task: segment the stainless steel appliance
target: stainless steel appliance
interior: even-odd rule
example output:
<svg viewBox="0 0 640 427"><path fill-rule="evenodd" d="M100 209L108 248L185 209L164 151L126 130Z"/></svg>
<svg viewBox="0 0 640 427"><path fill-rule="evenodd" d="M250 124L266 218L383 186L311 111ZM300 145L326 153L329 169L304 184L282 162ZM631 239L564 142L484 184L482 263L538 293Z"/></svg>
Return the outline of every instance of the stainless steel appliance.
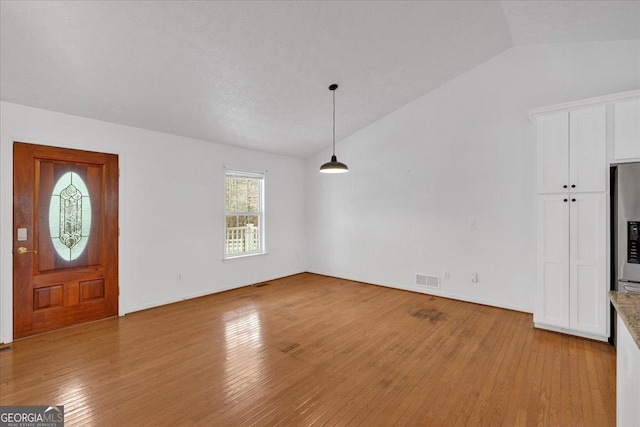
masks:
<svg viewBox="0 0 640 427"><path fill-rule="evenodd" d="M627 163L611 167L611 242L612 246L611 257L611 289L622 292L640 293L640 163ZM611 334L609 342L615 345L616 341L616 316L615 309L611 306Z"/></svg>
<svg viewBox="0 0 640 427"><path fill-rule="evenodd" d="M615 242L614 253L616 277L616 290L623 292L640 293L640 163L629 163L616 166L614 211L612 216L615 224Z"/></svg>

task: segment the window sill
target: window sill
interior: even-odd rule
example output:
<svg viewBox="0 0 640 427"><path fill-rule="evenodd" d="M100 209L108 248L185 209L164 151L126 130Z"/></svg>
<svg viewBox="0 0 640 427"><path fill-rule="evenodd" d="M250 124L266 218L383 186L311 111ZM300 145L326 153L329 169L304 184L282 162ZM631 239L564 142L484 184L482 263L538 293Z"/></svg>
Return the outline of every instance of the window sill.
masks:
<svg viewBox="0 0 640 427"><path fill-rule="evenodd" d="M250 258L264 256L269 254L267 252L263 252L261 253L245 254L227 257L223 258L222 261L225 262L229 261L233 261Z"/></svg>

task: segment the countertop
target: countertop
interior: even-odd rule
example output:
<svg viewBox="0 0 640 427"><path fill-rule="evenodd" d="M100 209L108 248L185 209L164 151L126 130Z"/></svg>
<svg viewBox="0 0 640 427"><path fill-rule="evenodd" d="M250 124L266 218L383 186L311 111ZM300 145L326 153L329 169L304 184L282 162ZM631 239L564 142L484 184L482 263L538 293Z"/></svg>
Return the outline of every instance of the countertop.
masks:
<svg viewBox="0 0 640 427"><path fill-rule="evenodd" d="M640 349L640 294L635 294L613 291L609 291L609 297L618 314L626 326L637 345Z"/></svg>

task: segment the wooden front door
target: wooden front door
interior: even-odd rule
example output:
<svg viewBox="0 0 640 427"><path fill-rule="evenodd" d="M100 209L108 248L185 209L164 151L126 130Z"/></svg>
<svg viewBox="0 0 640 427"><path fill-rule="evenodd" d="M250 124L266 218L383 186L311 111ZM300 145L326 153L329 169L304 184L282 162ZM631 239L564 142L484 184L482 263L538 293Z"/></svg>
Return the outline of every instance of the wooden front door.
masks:
<svg viewBox="0 0 640 427"><path fill-rule="evenodd" d="M75 324L118 315L118 159L116 155L50 147L16 142L14 146L13 283L14 339Z"/></svg>

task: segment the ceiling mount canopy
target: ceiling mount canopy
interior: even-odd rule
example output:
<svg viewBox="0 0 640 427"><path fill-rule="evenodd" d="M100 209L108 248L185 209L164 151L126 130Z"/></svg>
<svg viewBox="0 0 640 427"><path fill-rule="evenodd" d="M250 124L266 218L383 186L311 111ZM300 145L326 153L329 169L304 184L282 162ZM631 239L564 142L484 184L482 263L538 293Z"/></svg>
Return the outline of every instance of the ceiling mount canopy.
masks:
<svg viewBox="0 0 640 427"><path fill-rule="evenodd" d="M335 92L338 87L337 83L329 86L329 90L333 92L333 150L332 154L331 161L324 164L320 167L320 173L345 173L349 171L349 170L346 164L337 161L337 158L335 154Z"/></svg>

